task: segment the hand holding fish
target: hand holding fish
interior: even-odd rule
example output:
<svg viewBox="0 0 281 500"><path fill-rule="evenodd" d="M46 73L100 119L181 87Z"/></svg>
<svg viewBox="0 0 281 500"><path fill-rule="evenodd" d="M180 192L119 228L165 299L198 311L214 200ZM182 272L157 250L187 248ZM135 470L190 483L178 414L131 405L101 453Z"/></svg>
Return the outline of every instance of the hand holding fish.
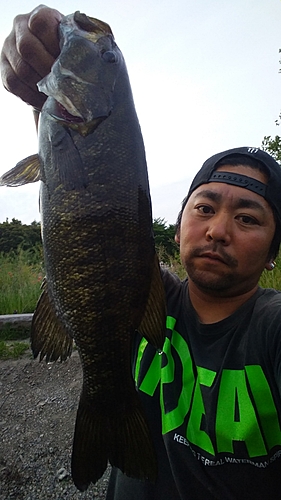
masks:
<svg viewBox="0 0 281 500"><path fill-rule="evenodd" d="M46 95L40 92L37 87L38 81L48 74L54 61L59 56L59 47L58 26L62 15L56 10L40 5L29 13L23 15L19 15L14 19L13 28L10 34L6 39L4 43L1 55L1 76L4 87L10 92L21 98L22 100L36 108L41 109L47 97Z"/></svg>

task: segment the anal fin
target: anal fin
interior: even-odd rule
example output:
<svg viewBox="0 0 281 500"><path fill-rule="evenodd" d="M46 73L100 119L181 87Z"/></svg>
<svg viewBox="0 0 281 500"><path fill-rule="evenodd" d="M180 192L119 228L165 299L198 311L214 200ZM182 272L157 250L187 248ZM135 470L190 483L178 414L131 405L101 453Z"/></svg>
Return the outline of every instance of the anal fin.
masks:
<svg viewBox="0 0 281 500"><path fill-rule="evenodd" d="M162 349L164 341L166 318L166 301L165 292L160 270L157 254L155 254L150 290L144 314L140 324L137 329L146 339L150 343L159 349Z"/></svg>
<svg viewBox="0 0 281 500"><path fill-rule="evenodd" d="M59 357L61 361L65 361L71 355L73 344L73 340L57 316L55 309L48 295L48 289L47 282L45 279L42 284L42 292L35 310L33 317L31 329L31 348L35 359L40 353L40 362L45 358L47 363L48 362L58 361Z"/></svg>

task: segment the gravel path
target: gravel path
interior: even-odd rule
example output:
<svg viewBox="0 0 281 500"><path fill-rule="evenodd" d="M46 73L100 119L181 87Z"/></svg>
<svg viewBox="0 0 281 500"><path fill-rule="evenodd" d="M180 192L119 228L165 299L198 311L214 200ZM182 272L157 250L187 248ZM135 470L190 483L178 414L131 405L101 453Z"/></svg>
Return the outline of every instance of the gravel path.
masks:
<svg viewBox="0 0 281 500"><path fill-rule="evenodd" d="M110 470L108 469L96 485L92 485L86 492L80 493L73 484L70 473L70 461L75 420L82 380L82 375L78 353L74 352L70 360L63 363L48 364L32 360L30 351L20 359L16 360L0 361L0 430L1 434L0 459L0 500L40 500L87 499L104 500Z"/></svg>

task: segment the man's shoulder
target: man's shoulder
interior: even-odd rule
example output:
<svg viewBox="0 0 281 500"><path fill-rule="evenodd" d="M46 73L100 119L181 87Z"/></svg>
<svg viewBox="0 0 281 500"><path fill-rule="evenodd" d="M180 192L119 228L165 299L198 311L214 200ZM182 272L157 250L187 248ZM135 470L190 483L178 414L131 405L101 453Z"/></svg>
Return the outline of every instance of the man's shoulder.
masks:
<svg viewBox="0 0 281 500"><path fill-rule="evenodd" d="M260 287L258 291L257 298L257 303L261 304L266 303L264 304L275 306L275 305L280 306L281 304L281 291L271 288L262 288Z"/></svg>
<svg viewBox="0 0 281 500"><path fill-rule="evenodd" d="M186 305L188 301L188 277L182 280L175 274L167 270L162 270L162 276L166 299L166 309L167 317L180 318L186 308Z"/></svg>
<svg viewBox="0 0 281 500"><path fill-rule="evenodd" d="M177 274L176 274L172 272L168 269L164 268L161 267L161 274L164 285L166 291L172 288L181 288L183 284L186 280L182 281Z"/></svg>
<svg viewBox="0 0 281 500"><path fill-rule="evenodd" d="M281 291L273 289L267 288L259 288L256 299L254 305L253 317L260 319L263 318L265 319L268 318L270 324L274 323L274 318L281 326Z"/></svg>

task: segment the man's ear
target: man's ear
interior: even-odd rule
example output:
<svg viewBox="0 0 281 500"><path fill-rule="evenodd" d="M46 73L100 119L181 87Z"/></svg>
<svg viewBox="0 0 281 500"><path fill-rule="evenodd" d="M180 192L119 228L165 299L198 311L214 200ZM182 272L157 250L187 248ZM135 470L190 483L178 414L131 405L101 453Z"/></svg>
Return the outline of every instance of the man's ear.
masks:
<svg viewBox="0 0 281 500"><path fill-rule="evenodd" d="M181 232L177 231L174 238L176 243L179 245L180 243L180 233Z"/></svg>

